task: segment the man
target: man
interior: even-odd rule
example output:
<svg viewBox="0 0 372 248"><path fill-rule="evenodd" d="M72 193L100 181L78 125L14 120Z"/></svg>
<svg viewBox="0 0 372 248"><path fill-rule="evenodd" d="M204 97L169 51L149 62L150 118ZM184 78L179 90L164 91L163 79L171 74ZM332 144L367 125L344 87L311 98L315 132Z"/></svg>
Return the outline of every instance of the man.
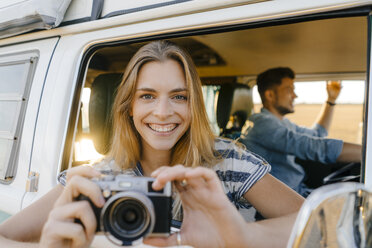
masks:
<svg viewBox="0 0 372 248"><path fill-rule="evenodd" d="M304 169L300 165L295 162L295 156L301 159L317 161L323 163L348 162L360 162L361 154L361 146L356 144L347 143L340 140L326 138L336 103L335 102L341 90L341 85L337 82L333 82L327 83L327 89L328 97L327 101L323 104L322 109L312 129L298 126L284 117L287 114L294 112L294 100L297 96L295 92L294 82L295 74L290 68L284 68L280 67L270 69L258 75L257 80L258 91L260 95L263 105L260 113L252 115L249 119L253 123L253 127L248 130L245 136L241 141L245 144L248 149L260 155L268 161L272 166L271 174L289 186L303 196L306 197L311 191L303 182L305 175Z"/></svg>

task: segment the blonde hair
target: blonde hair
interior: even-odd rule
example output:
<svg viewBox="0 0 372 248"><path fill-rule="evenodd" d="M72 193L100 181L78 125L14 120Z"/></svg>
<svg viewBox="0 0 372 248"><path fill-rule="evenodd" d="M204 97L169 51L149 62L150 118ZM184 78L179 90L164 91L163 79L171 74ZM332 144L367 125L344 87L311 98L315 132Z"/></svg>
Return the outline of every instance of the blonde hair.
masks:
<svg viewBox="0 0 372 248"><path fill-rule="evenodd" d="M171 162L170 166L177 164L182 164L189 167L194 167L202 165L210 167L215 164L218 160L214 153L214 141L215 137L210 127L204 104L201 86L201 82L191 58L188 54L175 44L168 41L154 41L140 48L130 61L126 68L122 81L119 85L113 107L113 117L114 121L113 138L109 154L122 169L134 168L136 164L141 158L142 145L140 136L135 127L130 114L133 100L136 90L137 78L142 66L147 63L153 61L157 61L162 62L171 59L179 63L183 69L186 81L186 86L188 90L188 101L191 117L191 122L189 128L172 149Z"/></svg>

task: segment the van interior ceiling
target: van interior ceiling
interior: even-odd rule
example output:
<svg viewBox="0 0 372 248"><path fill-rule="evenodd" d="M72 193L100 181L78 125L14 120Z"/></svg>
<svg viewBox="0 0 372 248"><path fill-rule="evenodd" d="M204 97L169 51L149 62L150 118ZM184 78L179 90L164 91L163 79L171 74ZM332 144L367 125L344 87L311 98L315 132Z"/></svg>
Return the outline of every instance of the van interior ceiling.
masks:
<svg viewBox="0 0 372 248"><path fill-rule="evenodd" d="M170 39L188 50L194 60L201 78L215 78L244 77L253 78L260 72L268 68L279 66L288 66L294 69L298 79L307 78L312 75L314 81L318 74L323 80L325 75L340 74L347 78L353 78L364 79L367 59L365 55L367 50L367 17L347 17L342 18L309 21L297 23L210 34ZM93 78L103 72L122 72L130 58L144 43L135 43L112 47L104 47L98 50L93 58L88 72L87 83L91 83ZM208 79L206 83L213 83Z"/></svg>

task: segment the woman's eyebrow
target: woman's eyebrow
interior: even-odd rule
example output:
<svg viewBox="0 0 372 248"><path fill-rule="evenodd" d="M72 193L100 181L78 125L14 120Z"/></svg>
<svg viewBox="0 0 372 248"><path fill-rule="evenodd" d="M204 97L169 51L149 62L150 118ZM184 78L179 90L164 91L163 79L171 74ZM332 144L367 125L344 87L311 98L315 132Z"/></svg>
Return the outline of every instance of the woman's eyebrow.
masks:
<svg viewBox="0 0 372 248"><path fill-rule="evenodd" d="M139 88L135 91L141 91L152 92L156 92L156 90L152 88L149 88L145 87L143 88ZM176 88L174 89L173 89L169 92L171 93L175 93L179 92L188 91L187 88Z"/></svg>
<svg viewBox="0 0 372 248"><path fill-rule="evenodd" d="M156 90L152 88L148 88L144 87L146 88L139 88L135 91L143 91L152 92L156 92Z"/></svg>
<svg viewBox="0 0 372 248"><path fill-rule="evenodd" d="M173 93L187 91L189 90L186 88L176 88L174 89L173 89L169 92Z"/></svg>

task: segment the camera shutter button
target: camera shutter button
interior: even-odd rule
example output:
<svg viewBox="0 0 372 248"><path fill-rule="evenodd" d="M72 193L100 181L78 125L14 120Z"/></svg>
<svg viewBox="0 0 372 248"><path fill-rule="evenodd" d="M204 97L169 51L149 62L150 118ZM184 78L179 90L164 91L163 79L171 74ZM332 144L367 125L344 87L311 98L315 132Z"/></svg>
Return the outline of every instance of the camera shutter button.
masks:
<svg viewBox="0 0 372 248"><path fill-rule="evenodd" d="M103 189L102 194L105 198L107 198L111 195L111 191L108 186L107 188Z"/></svg>

